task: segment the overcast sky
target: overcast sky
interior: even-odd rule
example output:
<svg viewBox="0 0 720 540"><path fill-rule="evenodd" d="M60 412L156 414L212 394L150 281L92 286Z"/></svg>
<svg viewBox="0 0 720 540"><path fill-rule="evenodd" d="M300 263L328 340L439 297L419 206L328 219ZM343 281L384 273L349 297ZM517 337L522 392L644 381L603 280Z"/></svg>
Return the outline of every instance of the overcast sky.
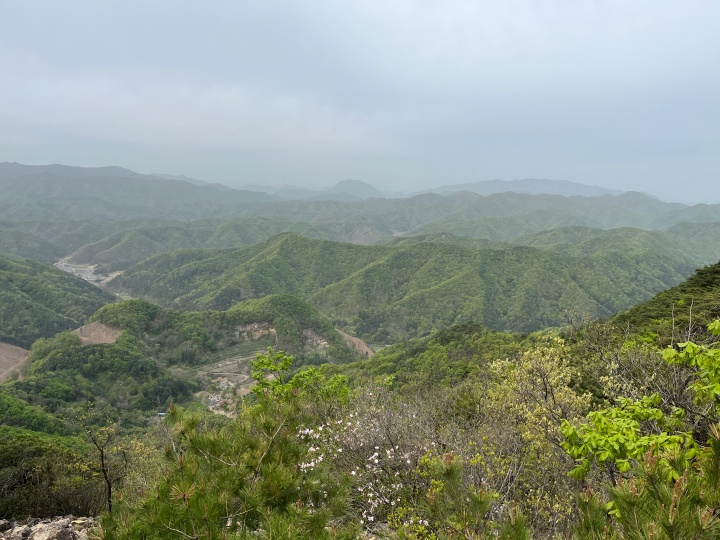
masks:
<svg viewBox="0 0 720 540"><path fill-rule="evenodd" d="M493 179L550 178L650 192L668 200L720 202L720 0L496 0L218 1L0 0L0 160L32 164L121 165L138 171L183 174L230 185L257 184L330 185L347 178L360 179L386 190L415 190L445 184Z"/></svg>

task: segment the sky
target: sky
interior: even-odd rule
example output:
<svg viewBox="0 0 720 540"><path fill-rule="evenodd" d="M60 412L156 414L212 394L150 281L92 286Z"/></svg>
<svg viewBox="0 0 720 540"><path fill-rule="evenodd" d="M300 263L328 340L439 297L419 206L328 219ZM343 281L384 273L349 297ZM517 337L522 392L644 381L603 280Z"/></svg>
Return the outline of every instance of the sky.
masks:
<svg viewBox="0 0 720 540"><path fill-rule="evenodd" d="M140 172L181 174L234 186L251 184L325 186L346 179L360 179L387 191L415 191L441 185L496 179L549 178L650 193L667 201L720 203L720 3L716 0L495 0L219 1L137 0L0 0L0 160L34 164L59 163L82 166L120 165Z"/></svg>

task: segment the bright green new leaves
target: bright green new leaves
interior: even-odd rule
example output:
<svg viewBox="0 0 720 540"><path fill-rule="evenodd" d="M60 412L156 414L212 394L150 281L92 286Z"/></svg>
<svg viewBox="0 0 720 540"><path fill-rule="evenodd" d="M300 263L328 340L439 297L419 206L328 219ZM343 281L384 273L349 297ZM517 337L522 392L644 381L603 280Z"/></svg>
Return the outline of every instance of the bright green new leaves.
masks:
<svg viewBox="0 0 720 540"><path fill-rule="evenodd" d="M631 460L638 460L648 453L664 456L683 450L684 459L692 459L697 455L698 447L691 433L682 430L682 419L686 417L683 409L674 406L671 416L666 415L660 408L660 395L654 394L636 401L626 398L619 398L618 406L588 413L588 422L577 427L564 420L560 428L567 441L562 444L567 453L578 461L578 466L569 474L578 479L584 478L595 461L604 466L613 477L615 468L621 473L631 470ZM670 348L663 351L663 358L669 363L694 368L696 379L691 385L697 403L709 403L720 404L720 350L715 346L704 346L687 342L679 344L680 351ZM710 332L720 337L720 319L707 326ZM677 474L670 472L670 477L676 480Z"/></svg>
<svg viewBox="0 0 720 540"><path fill-rule="evenodd" d="M618 406L588 413L586 422L577 427L565 420L561 425L560 430L566 439L562 444L567 453L579 462L577 467L571 471L570 475L579 480L586 476L595 461L604 466L614 478L615 469L620 472L627 472L632 468L631 460L639 460L648 452L656 454L684 449L694 452L695 444L690 433L681 432L672 434L660 430L676 425L676 419L668 418L658 407L661 399L657 393L637 401L626 398L619 398ZM654 433L647 429L643 429L643 425L655 427ZM678 409L675 415L682 417L682 411Z"/></svg>
<svg viewBox="0 0 720 540"><path fill-rule="evenodd" d="M632 474L618 480L617 485L607 487L607 499L587 488L578 499L581 520L575 528L574 538L578 540L621 539L627 540L714 539L720 535L720 521L714 509L718 507L720 479L720 433L714 426L710 431L708 446L702 449L697 459L689 461L686 454L670 456L665 460L656 455L646 454L641 462L633 469ZM608 519L608 509L611 509L612 519ZM669 470L675 471L672 475L667 474Z"/></svg>
<svg viewBox="0 0 720 540"><path fill-rule="evenodd" d="M681 351L670 348L663 351L663 358L670 363L688 366L696 369L696 380L692 386L697 402L708 401L717 405L720 404L720 348L700 345L690 342L677 344ZM708 326L708 330L716 336L720 336L720 320L716 320Z"/></svg>

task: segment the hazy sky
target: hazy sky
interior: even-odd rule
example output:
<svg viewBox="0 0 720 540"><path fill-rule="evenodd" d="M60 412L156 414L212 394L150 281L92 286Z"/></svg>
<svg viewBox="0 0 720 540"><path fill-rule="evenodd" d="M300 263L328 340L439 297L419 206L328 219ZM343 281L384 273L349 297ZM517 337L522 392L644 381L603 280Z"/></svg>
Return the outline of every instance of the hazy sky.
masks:
<svg viewBox="0 0 720 540"><path fill-rule="evenodd" d="M549 178L646 191L671 200L720 202L720 0L494 0L220 1L0 0L0 160L33 164L120 165L142 172L177 173L233 185L257 183L309 185L328 185L347 178L361 179L387 190L414 190L444 184L492 179Z"/></svg>

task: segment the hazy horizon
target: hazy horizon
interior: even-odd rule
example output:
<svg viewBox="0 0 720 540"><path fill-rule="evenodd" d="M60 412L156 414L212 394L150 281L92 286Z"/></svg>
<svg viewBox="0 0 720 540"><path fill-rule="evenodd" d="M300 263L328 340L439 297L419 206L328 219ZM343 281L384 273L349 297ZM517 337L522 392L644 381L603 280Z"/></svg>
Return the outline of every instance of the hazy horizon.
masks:
<svg viewBox="0 0 720 540"><path fill-rule="evenodd" d="M236 187L247 185L331 186L345 179L359 179L387 192L414 192L449 184L539 178L645 192L667 201L720 203L720 74L712 67L720 64L720 3L709 1L581 1L573 3L519 0L497 3L453 0L439 4L406 0L344 4L325 2L230 3L124 2L28 2L0 0L0 161L81 166L122 166L141 173L177 174Z"/></svg>

